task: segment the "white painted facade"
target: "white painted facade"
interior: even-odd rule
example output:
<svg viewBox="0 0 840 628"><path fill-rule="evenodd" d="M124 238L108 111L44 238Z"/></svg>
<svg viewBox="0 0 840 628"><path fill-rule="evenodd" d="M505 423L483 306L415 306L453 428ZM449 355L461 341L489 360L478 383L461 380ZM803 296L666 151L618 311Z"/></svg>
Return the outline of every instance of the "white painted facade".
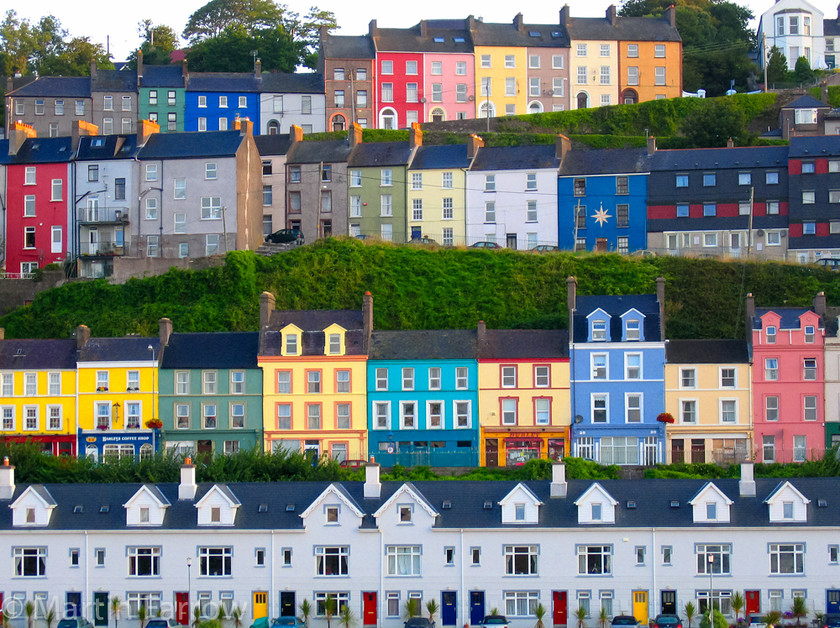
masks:
<svg viewBox="0 0 840 628"><path fill-rule="evenodd" d="M824 13L814 5L804 0L778 0L772 7L761 15L757 39L760 52L763 41L765 46L765 55L769 56L770 51L774 46L780 49L786 57L789 70L793 70L799 57L804 56L808 59L813 69L823 69L827 67L825 60L825 45L823 21ZM759 53L759 64L763 67L762 55Z"/></svg>
<svg viewBox="0 0 840 628"><path fill-rule="evenodd" d="M260 93L260 119L261 123L260 134L288 134L292 125L296 125L302 128L305 134L320 133L326 131L326 98L324 93L303 94L299 93Z"/></svg>

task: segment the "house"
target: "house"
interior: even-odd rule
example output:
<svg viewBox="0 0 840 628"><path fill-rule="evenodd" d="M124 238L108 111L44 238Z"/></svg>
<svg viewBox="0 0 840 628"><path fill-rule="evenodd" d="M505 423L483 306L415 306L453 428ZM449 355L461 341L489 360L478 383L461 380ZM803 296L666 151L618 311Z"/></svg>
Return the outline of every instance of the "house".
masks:
<svg viewBox="0 0 840 628"><path fill-rule="evenodd" d="M657 294L608 296L577 296L577 280L571 276L567 281L570 335L571 411L574 421L571 431L572 455L598 461L602 464L649 465L665 460L666 425L656 419L665 407L665 325L664 312L665 278L657 278Z"/></svg>
<svg viewBox="0 0 840 628"><path fill-rule="evenodd" d="M787 139L794 137L826 135L826 119L832 111L831 106L811 96L806 94L781 107L779 113L779 126L782 138Z"/></svg>
<svg viewBox="0 0 840 628"><path fill-rule="evenodd" d="M658 253L687 255L745 257L781 260L786 258L788 247L788 146L730 148L671 150L656 150L651 159L647 190L647 249Z"/></svg>
<svg viewBox="0 0 840 628"><path fill-rule="evenodd" d="M262 394L263 376L257 362L259 335L255 332L171 333L172 322L161 318L161 353L158 396L159 418L167 435L166 447L184 455L221 453L228 454L262 447Z"/></svg>
<svg viewBox="0 0 840 628"><path fill-rule="evenodd" d="M275 296L265 291L260 297L260 333L258 363L263 372L263 397L264 447L268 452L279 449L311 453L316 459L325 455L337 460L361 459L367 450L366 383L366 361L373 321L372 297L366 293L361 311L343 310L275 310Z"/></svg>
<svg viewBox="0 0 840 628"><path fill-rule="evenodd" d="M538 245L557 245L558 230L557 177L562 160L570 148L569 139L559 134L554 145L484 147L478 151L466 175L467 205L466 237L468 246L480 240L495 242L512 249L528 250Z"/></svg>
<svg viewBox="0 0 840 628"><path fill-rule="evenodd" d="M319 133L325 131L325 110L324 79L322 74L308 73L265 73L261 75L260 107L259 118L260 122L259 133L264 135L289 134L291 126L300 126L305 133Z"/></svg>
<svg viewBox="0 0 840 628"><path fill-rule="evenodd" d="M619 104L626 104L682 97L682 65L683 55L681 38L676 27L676 8L672 5L664 10L662 18L658 20L647 17L618 17L614 5L607 12L607 21L617 30L619 69ZM581 20L575 20L573 30L582 29Z"/></svg>
<svg viewBox="0 0 840 628"><path fill-rule="evenodd" d="M292 133L255 136L254 140L262 161L263 187L263 237L267 236L277 230L283 228L286 223L286 157L292 142Z"/></svg>
<svg viewBox="0 0 840 628"><path fill-rule="evenodd" d="M666 424L667 439L666 454L669 463L687 462L694 463L738 464L752 459L753 445L752 423L751 364L747 342L742 340L685 340L671 339L666 342L665 387L665 411L674 418L674 424Z"/></svg>
<svg viewBox="0 0 840 628"><path fill-rule="evenodd" d="M318 69L324 78L326 117L326 130L340 130L349 129L353 124L357 124L362 128L376 128L376 54L372 39L369 35L355 36L341 36L330 34L325 26L321 28L320 35L320 45L318 57Z"/></svg>
<svg viewBox="0 0 840 628"><path fill-rule="evenodd" d="M141 168L139 190L141 219L131 227L139 258L183 259L223 254L233 250L256 250L262 242L263 192L261 161L253 137L254 123L243 119L234 130L209 132L205 134L191 133L152 134L138 153Z"/></svg>
<svg viewBox="0 0 840 628"><path fill-rule="evenodd" d="M251 121L255 129L260 129L260 109L261 75L260 62L258 58L255 62L254 73L196 73L189 76L185 91L184 132L224 131L235 128L235 122L246 118Z"/></svg>
<svg viewBox="0 0 840 628"><path fill-rule="evenodd" d="M299 228L308 242L328 235L347 235L348 202L347 160L354 146L362 141L362 132L359 124L350 129L347 140L303 141L302 128L293 126L290 132L290 146L286 156L285 185L286 202L285 228Z"/></svg>
<svg viewBox="0 0 840 628"><path fill-rule="evenodd" d="M77 377L78 453L96 460L104 457L118 459L124 455L139 459L153 455L160 445L157 376L161 339L153 337L130 336L111 338L91 338L89 327L78 325L75 332Z"/></svg>
<svg viewBox="0 0 840 628"><path fill-rule="evenodd" d="M531 459L546 459L559 461L570 452L570 410L569 338L567 330L487 330L484 321L478 323L478 386L481 439L480 453L482 466L492 467L521 465Z"/></svg>
<svg viewBox="0 0 840 628"><path fill-rule="evenodd" d="M840 443L840 327L838 317L840 313L836 307L827 307L825 319L824 357L825 371L825 444L826 450Z"/></svg>
<svg viewBox="0 0 840 628"><path fill-rule="evenodd" d="M647 181L650 170L650 155L646 149L608 149L587 151L570 151L562 161L558 179L558 243L560 248L569 250L614 251L625 254L647 249Z"/></svg>
<svg viewBox="0 0 840 628"><path fill-rule="evenodd" d="M137 74L127 71L97 69L96 62L92 61L90 67L90 89L92 105L92 121L99 129L102 135L122 134L127 135L137 132L138 112L138 93Z"/></svg>
<svg viewBox="0 0 840 628"><path fill-rule="evenodd" d="M478 464L479 429L478 412L476 345L476 332L472 330L415 330L411 331L373 331L371 338L367 364L367 378L368 452L384 465L414 466L418 465L472 467Z"/></svg>
<svg viewBox="0 0 840 628"><path fill-rule="evenodd" d="M44 451L54 455L76 455L76 343L71 339L47 339L43 340L5 339L4 332L0 327L0 438L4 443L29 442L37 443Z"/></svg>
<svg viewBox="0 0 840 628"><path fill-rule="evenodd" d="M825 294L821 292L815 296L812 308L775 307L769 308L756 308L751 294L746 297L747 330L751 335L751 349L754 363L752 384L753 406L753 422L756 452L755 459L766 463L777 462L803 462L809 459L821 458L825 449L825 374L824 351L825 327L824 320L826 304Z"/></svg>
<svg viewBox="0 0 840 628"><path fill-rule="evenodd" d="M827 67L825 58L826 46L824 35L824 13L813 4L805 0L777 0L768 10L761 14L757 31L757 40L765 54L759 54L759 66L763 68L770 51L775 46L786 56L788 71L794 70L798 59L805 57L811 68L822 69Z"/></svg>
<svg viewBox="0 0 840 628"><path fill-rule="evenodd" d="M523 85L528 61L527 46L531 42L525 30L522 13L518 13L510 24L484 23L471 17L467 21L473 43L476 105L475 118L487 118L508 115L519 115L527 113L528 92Z"/></svg>
<svg viewBox="0 0 840 628"><path fill-rule="evenodd" d="M186 61L179 65L157 66L143 64L142 51L138 51L137 66L138 108L138 120L151 120L159 124L162 132L183 132L185 113L185 90L189 77Z"/></svg>
<svg viewBox="0 0 840 628"><path fill-rule="evenodd" d="M50 137L67 136L71 134L73 122L78 120L90 123L94 120L89 77L39 77L16 88L8 90L5 96L7 115L5 125L6 137L10 137L15 122L21 122L33 128L39 137Z"/></svg>

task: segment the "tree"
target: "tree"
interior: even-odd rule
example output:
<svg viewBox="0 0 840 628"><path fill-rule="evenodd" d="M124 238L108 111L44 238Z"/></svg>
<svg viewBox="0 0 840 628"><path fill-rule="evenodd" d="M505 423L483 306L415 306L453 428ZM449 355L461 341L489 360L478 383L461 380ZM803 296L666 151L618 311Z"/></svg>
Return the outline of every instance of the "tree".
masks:
<svg viewBox="0 0 840 628"><path fill-rule="evenodd" d="M711 608L702 615L700 623L700 628L729 628L728 622L725 616L716 608Z"/></svg>
<svg viewBox="0 0 840 628"><path fill-rule="evenodd" d="M228 72L253 72L254 62L253 51L258 51L263 70L273 70L281 72L294 72L305 51L304 45L293 40L292 36L281 27L261 31L251 35L236 29L230 29L217 36L205 39L192 46L187 56L190 69L199 72L205 71Z"/></svg>
<svg viewBox="0 0 840 628"><path fill-rule="evenodd" d="M682 127L683 134L697 147L721 147L726 145L728 139L732 139L738 144L743 145L748 139L746 128L746 115L732 100L724 97L716 99L708 106L694 109L685 117Z"/></svg>
<svg viewBox="0 0 840 628"><path fill-rule="evenodd" d="M109 69L114 69L107 53L101 44L94 44L86 37L76 37L65 43L60 53L44 58L37 70L40 75L57 76L83 76L89 74L91 61L95 61L98 68Z"/></svg>
<svg viewBox="0 0 840 628"><path fill-rule="evenodd" d="M420 602L417 598L411 597L405 601L404 606L404 610L403 614L404 618L408 619L416 617L420 614Z"/></svg>
<svg viewBox="0 0 840 628"><path fill-rule="evenodd" d="M145 623L148 615L147 610L145 604L141 604L138 610L137 616L140 622L140 628L145 628Z"/></svg>
<svg viewBox="0 0 840 628"><path fill-rule="evenodd" d="M609 617L606 608L602 606L599 615L599 624L600 628L606 628L606 626L609 621Z"/></svg>
<svg viewBox="0 0 840 628"><path fill-rule="evenodd" d="M193 610L193 620L192 624L193 628L199 628L201 621L201 607L198 605L196 605Z"/></svg>
<svg viewBox="0 0 840 628"><path fill-rule="evenodd" d="M312 611L312 606L308 599L304 598L299 607L301 614L301 618L307 628L309 628L310 623L310 619Z"/></svg>
<svg viewBox="0 0 840 628"><path fill-rule="evenodd" d="M426 608L429 615L429 619L432 624L434 624L434 620L435 616L439 610L439 606L435 599L430 599L426 604Z"/></svg>
<svg viewBox="0 0 840 628"><path fill-rule="evenodd" d="M110 601L110 611L115 623L115 628L118 628L118 623L119 615L121 607L121 602L118 596L113 596Z"/></svg>
<svg viewBox="0 0 840 628"><path fill-rule="evenodd" d="M356 623L354 614L349 604L345 604L340 608L339 614L340 622L344 628L349 628Z"/></svg>
<svg viewBox="0 0 840 628"><path fill-rule="evenodd" d="M33 618L35 607L31 600L27 600L24 606L24 611L26 615L27 619L27 628L32 628Z"/></svg>
<svg viewBox="0 0 840 628"><path fill-rule="evenodd" d="M786 81L788 72L787 67L787 60L781 49L775 46L770 49L767 61L767 80L769 85Z"/></svg>
<svg viewBox="0 0 840 628"><path fill-rule="evenodd" d="M210 37L218 36L230 28L248 33L267 28L272 28L282 25L285 6L279 5L271 0L212 0L191 14L182 36L194 43Z"/></svg>
<svg viewBox="0 0 840 628"><path fill-rule="evenodd" d="M736 621L738 621L740 616L740 612L745 606L745 601L743 596L740 591L736 591L732 598L731 603L732 608L735 614Z"/></svg>
<svg viewBox="0 0 840 628"><path fill-rule="evenodd" d="M796 620L796 625L797 627L801 626L801 619L808 616L808 609L804 598L798 596L793 599L793 602L791 608L791 612Z"/></svg>
<svg viewBox="0 0 840 628"><path fill-rule="evenodd" d="M585 628L585 620L587 616L587 609L582 606L573 612L577 620L577 628Z"/></svg>
<svg viewBox="0 0 840 628"><path fill-rule="evenodd" d="M144 64L157 65L170 65L170 54L177 49L180 41L178 35L171 27L164 25L155 25L151 19L145 19L138 23L138 32L142 41L140 47L131 52L128 59L129 66L135 70L139 51L143 53Z"/></svg>
<svg viewBox="0 0 840 628"><path fill-rule="evenodd" d="M688 624L687 628L692 628L692 624L693 620L696 616L696 608L692 601L688 601L684 606L683 613L686 619Z"/></svg>
<svg viewBox="0 0 840 628"><path fill-rule="evenodd" d="M546 613L546 608L539 602L534 609L534 614L537 620L534 628L545 628L545 623L544 625L543 619Z"/></svg>
<svg viewBox="0 0 840 628"><path fill-rule="evenodd" d="M56 613L55 609L51 606L45 614L44 619L47 628L52 628L52 626L55 621L56 617Z"/></svg>
<svg viewBox="0 0 840 628"><path fill-rule="evenodd" d="M801 84L810 84L813 80L813 72L811 69L810 64L807 58L801 55L796 61L794 71L795 80Z"/></svg>
<svg viewBox="0 0 840 628"><path fill-rule="evenodd" d="M233 608L231 613L233 621L234 628L241 628L243 625L242 619L243 611L241 607L237 605Z"/></svg>
<svg viewBox="0 0 840 628"><path fill-rule="evenodd" d="M324 601L324 615L326 616L327 624L327 628L330 628L331 622L332 617L336 614L336 599L331 594L327 594L327 595Z"/></svg>

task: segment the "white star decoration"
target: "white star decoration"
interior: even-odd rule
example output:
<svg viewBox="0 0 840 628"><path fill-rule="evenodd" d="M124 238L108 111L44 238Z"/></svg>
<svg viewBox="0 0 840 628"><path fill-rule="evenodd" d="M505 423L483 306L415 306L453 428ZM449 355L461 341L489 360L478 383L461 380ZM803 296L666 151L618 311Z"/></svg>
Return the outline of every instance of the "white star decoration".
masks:
<svg viewBox="0 0 840 628"><path fill-rule="evenodd" d="M611 217L605 209L601 205L600 209L595 212L591 217L601 226L608 221Z"/></svg>

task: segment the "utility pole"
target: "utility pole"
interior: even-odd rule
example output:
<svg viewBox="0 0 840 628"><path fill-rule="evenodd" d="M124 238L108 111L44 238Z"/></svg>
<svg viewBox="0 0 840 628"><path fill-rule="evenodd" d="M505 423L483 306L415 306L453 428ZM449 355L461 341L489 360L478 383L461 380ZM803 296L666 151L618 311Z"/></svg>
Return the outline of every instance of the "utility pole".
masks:
<svg viewBox="0 0 840 628"><path fill-rule="evenodd" d="M753 240L753 229L754 207L754 187L750 187L750 199L749 222L748 240L747 253L747 258L749 259L751 255L752 246Z"/></svg>
<svg viewBox="0 0 840 628"><path fill-rule="evenodd" d="M574 209L573 222L573 244L572 251L576 250L578 231L578 217L580 213L580 199L578 199L577 204Z"/></svg>
<svg viewBox="0 0 840 628"><path fill-rule="evenodd" d="M768 90L768 58L766 48L766 32L762 32L762 49L764 72L764 92L766 93Z"/></svg>

